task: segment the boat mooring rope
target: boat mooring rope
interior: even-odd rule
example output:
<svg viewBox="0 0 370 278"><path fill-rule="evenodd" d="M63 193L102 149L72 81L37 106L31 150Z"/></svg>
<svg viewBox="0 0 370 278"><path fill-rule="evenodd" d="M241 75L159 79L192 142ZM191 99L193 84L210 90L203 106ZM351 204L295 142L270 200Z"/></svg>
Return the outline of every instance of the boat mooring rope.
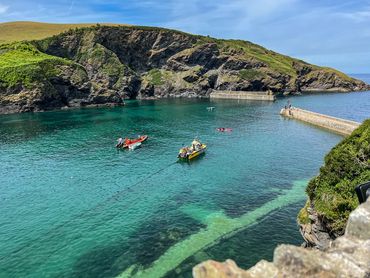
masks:
<svg viewBox="0 0 370 278"><path fill-rule="evenodd" d="M10 256L16 254L21 251L29 247L33 246L35 242L37 242L41 240L45 240L46 238L51 239L59 235L54 233L58 231L62 228L78 219L83 217L94 211L103 207L111 201L113 200L113 202L118 201L120 197L122 197L127 190L139 185L145 181L176 164L177 164L177 161L169 164L165 166L145 177L139 181L117 192L108 198L97 204L94 207L87 209L80 213L74 216L68 220L56 226L50 230L36 238L31 240L27 243L15 250L6 255L0 257L0 261L1 261Z"/></svg>

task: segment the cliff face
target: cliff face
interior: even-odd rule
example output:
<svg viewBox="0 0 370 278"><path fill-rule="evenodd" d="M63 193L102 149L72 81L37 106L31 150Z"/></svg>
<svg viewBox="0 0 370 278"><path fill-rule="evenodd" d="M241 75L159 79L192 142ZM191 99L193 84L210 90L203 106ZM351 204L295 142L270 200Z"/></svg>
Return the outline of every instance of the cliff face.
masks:
<svg viewBox="0 0 370 278"><path fill-rule="evenodd" d="M91 86L86 71L82 66L67 60L45 54L39 51L33 46L29 44L17 43L13 44L0 46L0 113L37 111L49 109L58 107L77 105L90 94Z"/></svg>
<svg viewBox="0 0 370 278"><path fill-rule="evenodd" d="M8 63L0 63L0 102L1 112L15 112L44 110L57 107L105 103L121 103L124 98L177 97L207 97L212 90L233 90L287 92L324 90L351 91L368 90L369 86L362 82L349 77L335 70L315 66L268 50L262 47L246 41L222 40L188 34L176 31L157 28L126 26L115 27L97 26L89 28L76 29L42 40L1 46L0 57L3 61L5 55ZM33 74L34 67L38 68L37 75ZM21 56L18 48L23 48ZM27 78L30 73L34 78Z"/></svg>
<svg viewBox="0 0 370 278"><path fill-rule="evenodd" d="M311 180L306 190L309 197L305 207L300 212L298 218L301 232L306 242L306 246L324 249L330 245L331 241L344 233L345 227L349 214L357 207L358 203L357 197L354 190L356 186L370 180L370 120L367 120L348 137L331 150L325 158L325 164L320 170L319 175Z"/></svg>
<svg viewBox="0 0 370 278"><path fill-rule="evenodd" d="M239 269L233 260L228 260L224 263L220 263L213 261L207 261L200 264L193 268L193 278L231 278L235 277L252 278L287 277L348 277L365 278L370 276L370 199L365 204L363 204L350 214L344 236L337 238L333 243L331 247L324 251L309 249L305 249L301 247L286 245L280 245L275 249L273 262L261 261L251 268L247 270Z"/></svg>

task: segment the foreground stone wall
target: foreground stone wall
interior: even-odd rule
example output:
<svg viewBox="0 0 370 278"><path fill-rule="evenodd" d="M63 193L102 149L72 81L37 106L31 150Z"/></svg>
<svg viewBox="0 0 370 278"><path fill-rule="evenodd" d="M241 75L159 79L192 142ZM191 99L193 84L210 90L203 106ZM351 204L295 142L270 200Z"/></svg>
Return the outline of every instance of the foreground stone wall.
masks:
<svg viewBox="0 0 370 278"><path fill-rule="evenodd" d="M346 228L345 235L336 239L329 248L324 251L320 251L315 249L306 249L301 247L289 245L281 245L275 248L273 262L261 261L251 268L247 270L242 270L231 260L221 263L209 260L198 265L193 268L193 278L234 278L245 278L298 277L361 277L366 278L370 277L370 199L351 213Z"/></svg>
<svg viewBox="0 0 370 278"><path fill-rule="evenodd" d="M210 94L210 98L225 99L235 99L252 100L273 101L277 100L276 99L275 95L273 95L273 93L269 91L231 91L219 90L215 91L215 90Z"/></svg>
<svg viewBox="0 0 370 278"><path fill-rule="evenodd" d="M280 114L286 117L292 118L306 122L320 127L325 128L344 135L349 135L361 124L356 122L342 119L325 115L293 107L294 108L288 109L282 109Z"/></svg>

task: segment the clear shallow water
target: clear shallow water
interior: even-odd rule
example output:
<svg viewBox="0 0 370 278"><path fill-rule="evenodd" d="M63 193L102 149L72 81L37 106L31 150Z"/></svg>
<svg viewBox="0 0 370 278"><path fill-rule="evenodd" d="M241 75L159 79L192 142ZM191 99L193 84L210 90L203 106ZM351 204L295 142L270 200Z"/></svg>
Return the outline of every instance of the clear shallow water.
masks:
<svg viewBox="0 0 370 278"><path fill-rule="evenodd" d="M241 267L248 267L263 258L270 259L277 243L302 243L295 221L298 210L304 205L304 182L317 173L325 154L343 137L296 121L283 119L277 114L287 99L280 99L276 103L194 100L169 100L132 102L126 107L76 110L16 115L4 115L0 117L0 239L0 277L101 277L128 276L157 277L190 276L191 267L198 262L210 258L221 260L233 257ZM360 121L370 116L370 93L317 95L290 98L293 105L332 115ZM196 135L209 146L205 156L190 164L175 163L178 149L184 144L189 144ZM132 152L114 150L114 140L121 135L133 136L145 133L151 137L141 149ZM215 127L233 127L233 133L216 133ZM206 106L217 106L214 112L207 112Z"/></svg>

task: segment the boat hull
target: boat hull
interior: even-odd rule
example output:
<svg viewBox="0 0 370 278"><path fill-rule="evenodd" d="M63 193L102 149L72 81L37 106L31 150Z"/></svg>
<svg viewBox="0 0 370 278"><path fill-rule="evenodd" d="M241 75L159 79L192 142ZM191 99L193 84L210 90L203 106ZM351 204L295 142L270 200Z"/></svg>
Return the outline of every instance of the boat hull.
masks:
<svg viewBox="0 0 370 278"><path fill-rule="evenodd" d="M129 150L134 150L142 146L140 145L143 143L139 142L135 142L137 143L131 144L128 146Z"/></svg>
<svg viewBox="0 0 370 278"><path fill-rule="evenodd" d="M205 153L206 149L206 145L204 144L202 144L202 146L200 150L194 151L194 152L190 154L185 157L178 156L179 160L182 161L190 161L200 156Z"/></svg>
<svg viewBox="0 0 370 278"><path fill-rule="evenodd" d="M140 138L132 140L131 141L129 144L123 144L122 146L116 147L119 148L123 148L121 149L128 148L129 148L130 145L133 145L137 143L141 143L147 140L148 138L148 136L146 135L142 135L144 136L140 136Z"/></svg>

